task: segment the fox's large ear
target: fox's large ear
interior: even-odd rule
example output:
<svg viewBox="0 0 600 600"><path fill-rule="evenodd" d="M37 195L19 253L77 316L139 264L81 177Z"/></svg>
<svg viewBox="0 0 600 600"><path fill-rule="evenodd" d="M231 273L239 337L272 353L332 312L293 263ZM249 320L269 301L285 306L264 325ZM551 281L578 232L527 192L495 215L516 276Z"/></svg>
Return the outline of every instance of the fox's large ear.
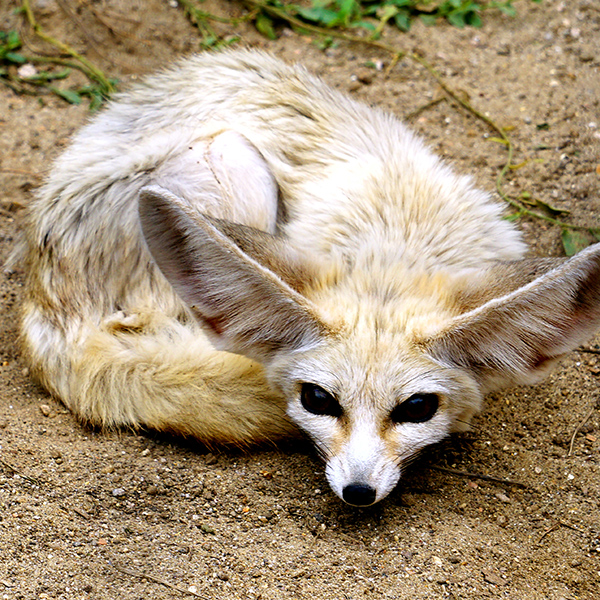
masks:
<svg viewBox="0 0 600 600"><path fill-rule="evenodd" d="M452 320L446 328L425 342L429 354L443 363L468 369L478 380L484 392L517 383L532 383L544 376L555 361L588 339L600 329L600 244L596 244L519 288L498 298L490 300L478 307Z"/></svg>
<svg viewBox="0 0 600 600"><path fill-rule="evenodd" d="M182 299L186 302L203 325L217 348L243 355L267 363L277 351L291 351L314 345L326 334L327 328L316 316L309 302L281 276L273 271L278 270L284 271L285 253L282 242L273 236L251 228L210 218L196 211L185 202L164 189L155 186L144 188L140 195L139 212L142 229L148 247L157 265Z"/></svg>

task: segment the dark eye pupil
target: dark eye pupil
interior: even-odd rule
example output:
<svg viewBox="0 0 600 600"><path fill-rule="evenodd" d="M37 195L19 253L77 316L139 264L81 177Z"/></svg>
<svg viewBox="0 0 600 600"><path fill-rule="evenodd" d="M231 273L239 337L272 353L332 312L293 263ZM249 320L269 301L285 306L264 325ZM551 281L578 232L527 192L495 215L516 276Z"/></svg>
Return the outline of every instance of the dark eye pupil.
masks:
<svg viewBox="0 0 600 600"><path fill-rule="evenodd" d="M304 408L310 413L318 415L326 415L336 417L342 416L342 408L334 396L322 388L314 384L308 383L303 383L301 390L301 402Z"/></svg>
<svg viewBox="0 0 600 600"><path fill-rule="evenodd" d="M421 423L429 420L436 414L439 404L439 397L435 394L415 394L394 409L390 416L392 421L397 424L402 423Z"/></svg>

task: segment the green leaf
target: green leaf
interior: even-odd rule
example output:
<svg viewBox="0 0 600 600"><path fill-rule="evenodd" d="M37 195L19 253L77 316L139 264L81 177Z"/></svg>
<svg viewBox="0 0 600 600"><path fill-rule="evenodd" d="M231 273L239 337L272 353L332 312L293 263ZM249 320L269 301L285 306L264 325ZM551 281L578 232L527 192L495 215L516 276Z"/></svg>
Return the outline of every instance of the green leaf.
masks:
<svg viewBox="0 0 600 600"><path fill-rule="evenodd" d="M339 8L338 15L338 22L342 23L347 26L351 20L357 10L358 6L357 0L338 0L337 5L338 3Z"/></svg>
<svg viewBox="0 0 600 600"><path fill-rule="evenodd" d="M419 17L423 23L427 26L435 26L437 22L438 18L438 16L434 14L420 14Z"/></svg>
<svg viewBox="0 0 600 600"><path fill-rule="evenodd" d="M593 229L589 231L595 238L596 240L600 241L600 229Z"/></svg>
<svg viewBox="0 0 600 600"><path fill-rule="evenodd" d="M6 47L11 50L20 48L22 44L20 37L18 32L14 30L11 30L6 37Z"/></svg>
<svg viewBox="0 0 600 600"><path fill-rule="evenodd" d="M374 24L370 22L364 21L357 21L353 23L348 27L355 28L361 28L365 29L369 31L375 31L376 28Z"/></svg>
<svg viewBox="0 0 600 600"><path fill-rule="evenodd" d="M273 40L277 39L277 37L272 19L263 13L259 13L255 20L255 26L258 31L264 36L268 39Z"/></svg>
<svg viewBox="0 0 600 600"><path fill-rule="evenodd" d="M398 28L402 31L409 32L411 25L411 20L410 13L406 10L401 10L394 16L394 21Z"/></svg>
<svg viewBox="0 0 600 600"><path fill-rule="evenodd" d="M464 13L458 12L454 12L446 15L446 19L454 26L458 28L464 28L465 23Z"/></svg>
<svg viewBox="0 0 600 600"><path fill-rule="evenodd" d="M71 90L67 90L54 87L50 85L49 89L56 95L68 102L72 104L76 104L76 105L80 104L82 100L81 96L78 92Z"/></svg>
<svg viewBox="0 0 600 600"><path fill-rule="evenodd" d="M497 8L503 13L509 16L513 17L517 15L515 8L511 5L513 4L506 2L508 3L500 4L496 5L496 9Z"/></svg>
<svg viewBox="0 0 600 600"><path fill-rule="evenodd" d="M588 237L580 231L568 229L563 229L561 233L561 239L566 256L572 256L590 245L590 241Z"/></svg>
<svg viewBox="0 0 600 600"><path fill-rule="evenodd" d="M329 9L322 7L314 7L308 8L298 7L297 12L298 14L308 21L319 23L328 27L333 26L338 22L338 13Z"/></svg>
<svg viewBox="0 0 600 600"><path fill-rule="evenodd" d="M503 216L503 220L505 220L509 222L513 222L518 220L521 216L521 213L519 212Z"/></svg>
<svg viewBox="0 0 600 600"><path fill-rule="evenodd" d="M469 13L466 19L466 21L468 25L476 28L480 28L482 25L482 21L480 16L477 12L473 11L473 12Z"/></svg>
<svg viewBox="0 0 600 600"><path fill-rule="evenodd" d="M57 73L46 71L39 72L38 74L26 78L27 81L34 82L38 81L40 82L56 80L64 79L68 77L71 73L71 69L67 68Z"/></svg>
<svg viewBox="0 0 600 600"><path fill-rule="evenodd" d="M27 58L25 57L21 54L15 52L9 51L4 54L4 58L9 61L18 64L23 64L27 63Z"/></svg>
<svg viewBox="0 0 600 600"><path fill-rule="evenodd" d="M563 214L569 214L570 210L566 209L562 209L554 206L548 203L536 198L534 202L535 204L543 209L552 215L555 216Z"/></svg>
<svg viewBox="0 0 600 600"><path fill-rule="evenodd" d="M104 101L104 97L98 92L99 93L94 93L90 95L90 99L89 110L93 112L97 110L102 105Z"/></svg>

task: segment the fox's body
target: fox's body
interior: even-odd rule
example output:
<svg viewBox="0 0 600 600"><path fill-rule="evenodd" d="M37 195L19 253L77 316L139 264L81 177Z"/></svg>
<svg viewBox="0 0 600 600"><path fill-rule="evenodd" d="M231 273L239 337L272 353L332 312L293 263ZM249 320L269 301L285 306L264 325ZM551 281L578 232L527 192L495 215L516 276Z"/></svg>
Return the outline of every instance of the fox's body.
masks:
<svg viewBox="0 0 600 600"><path fill-rule="evenodd" d="M589 336L600 323L597 250L590 250L568 263L520 261L525 249L516 228L501 218L501 207L441 163L394 117L352 101L303 71L260 53L235 52L194 57L126 92L82 130L59 160L29 211L25 228L27 283L22 332L26 356L39 380L82 419L97 425L147 427L196 437L206 443L247 444L295 434L297 424L308 432L327 461L327 475L335 492L352 504L369 504L385 496L399 479L402 464L423 447L465 427L487 390L518 381L535 380L535 372ZM565 307L563 312L548 316L544 303ZM586 305L573 305L585 287Z"/></svg>

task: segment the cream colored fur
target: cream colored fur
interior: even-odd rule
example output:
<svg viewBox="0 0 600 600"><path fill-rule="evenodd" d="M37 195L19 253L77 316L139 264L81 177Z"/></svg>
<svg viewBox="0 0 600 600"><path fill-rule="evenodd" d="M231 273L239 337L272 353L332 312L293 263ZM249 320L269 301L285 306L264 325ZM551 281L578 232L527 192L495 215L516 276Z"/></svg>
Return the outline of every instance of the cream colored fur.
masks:
<svg viewBox="0 0 600 600"><path fill-rule="evenodd" d="M525 249L517 230L501 217L501 207L435 158L395 117L351 100L304 71L261 53L236 51L192 57L122 94L78 133L28 210L21 249L28 270L22 328L23 350L37 378L83 420L99 426L145 427L195 437L208 444L246 445L297 434L297 425L311 436L327 463L327 476L335 492L352 504L367 505L384 497L398 481L403 465L423 447L467 426L487 391L518 382L537 380L552 362L591 335L600 325L600 252L594 247L568 262L521 260ZM424 422L392 420L394 408L426 393L440 404ZM305 384L316 385L335 399L337 415L306 410Z"/></svg>

